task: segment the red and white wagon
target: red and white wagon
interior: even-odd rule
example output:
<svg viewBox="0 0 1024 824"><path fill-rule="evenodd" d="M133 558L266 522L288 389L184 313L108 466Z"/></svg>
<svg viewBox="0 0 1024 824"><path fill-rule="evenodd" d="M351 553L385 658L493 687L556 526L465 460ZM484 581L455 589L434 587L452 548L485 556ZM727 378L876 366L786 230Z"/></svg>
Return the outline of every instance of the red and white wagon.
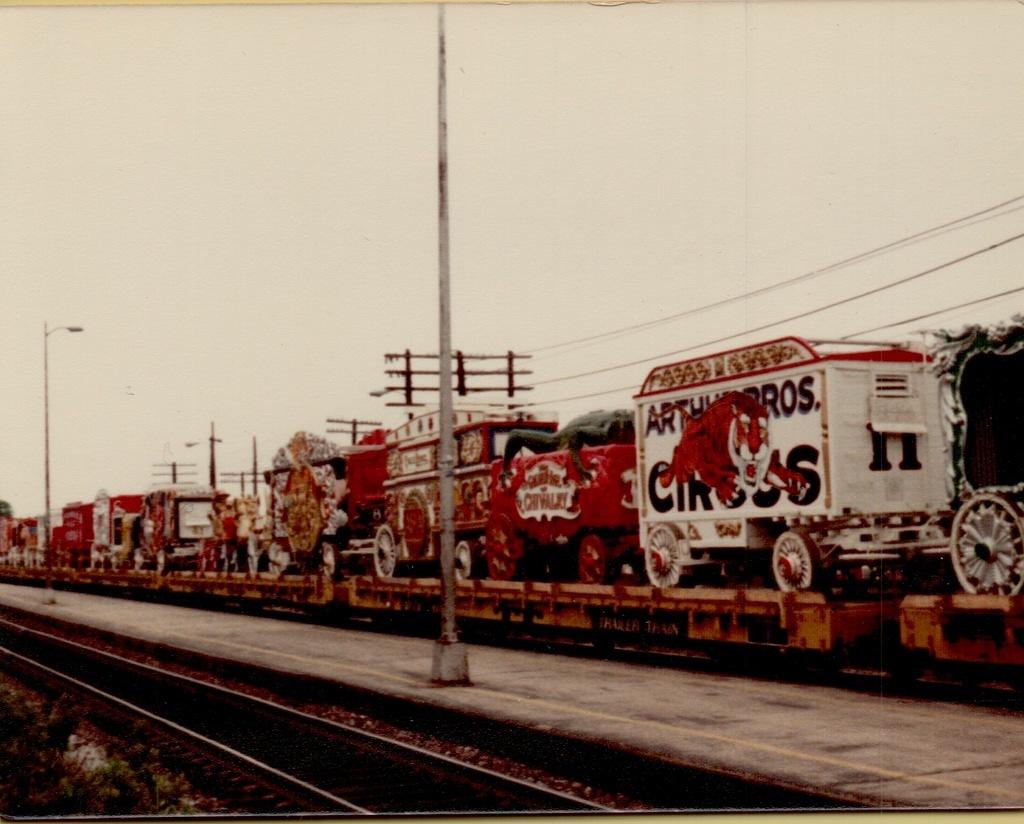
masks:
<svg viewBox="0 0 1024 824"><path fill-rule="evenodd" d="M939 413L937 380L925 354L894 346L821 351L802 339L790 337L654 368L635 397L641 503L640 534L648 577L658 587L674 586L701 566L743 564L750 579L767 559L775 582L783 591L815 589L826 571L848 580L874 576L881 564L947 551L944 521L949 505L943 478L945 462L943 428Z"/></svg>

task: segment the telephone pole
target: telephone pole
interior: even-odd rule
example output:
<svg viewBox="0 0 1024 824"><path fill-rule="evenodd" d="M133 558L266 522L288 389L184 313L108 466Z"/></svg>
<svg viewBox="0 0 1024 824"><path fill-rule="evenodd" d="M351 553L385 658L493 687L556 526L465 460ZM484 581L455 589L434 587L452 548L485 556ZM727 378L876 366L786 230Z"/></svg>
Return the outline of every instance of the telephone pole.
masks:
<svg viewBox="0 0 1024 824"><path fill-rule="evenodd" d="M247 477L251 477L252 481L252 496L258 495L258 486L259 480L257 456L257 446L256 437L252 436L252 468L248 472L247 470L227 472L222 471L220 475L222 479L230 481L240 481L241 494L245 496L245 485Z"/></svg>
<svg viewBox="0 0 1024 824"><path fill-rule="evenodd" d="M217 480L215 445L217 443L221 443L222 439L216 437L214 424L211 420L209 441L210 447L209 484L212 489L216 490L216 478ZM199 441L185 442L185 447L190 447L198 445Z"/></svg>
<svg viewBox="0 0 1024 824"><path fill-rule="evenodd" d="M162 479L169 478L172 483L177 484L179 476L195 475L196 463L185 463L174 461L162 463L153 464L153 468L170 469L169 473L159 472L152 473L153 477Z"/></svg>
<svg viewBox="0 0 1024 824"><path fill-rule="evenodd" d="M360 434L365 435L374 428L383 426L382 422L378 421L369 421L353 419L327 418L326 422L330 424L337 424L344 425L345 428L331 428L327 429L327 433L342 434L347 434L351 436L351 444L356 445ZM368 427L371 429L365 430L360 432L361 427Z"/></svg>
<svg viewBox="0 0 1024 824"><path fill-rule="evenodd" d="M468 354L459 350L452 353L449 349L449 375L452 376L451 363L453 354L455 363L454 377L455 383L454 391L461 397L480 392L503 392L512 399L516 392L532 391L533 387L517 384L516 377L533 374L531 370L517 368L515 361L533 356L510 351L500 354ZM403 368L391 368L384 370L387 377L401 379L401 385L391 385L370 394L381 395L393 392L404 393L404 401L387 402L386 406L412 407L425 405L414 400L414 392L440 392L441 355L437 353L414 353L407 349L403 352L385 354L386 365L397 361L404 364ZM505 368L489 369L472 368L475 361L503 361ZM440 385L436 386L415 383L418 376L438 376ZM414 368L413 360L433 360L438 361L437 368ZM482 376L504 380L491 380L490 385L470 385L472 379ZM507 404L486 404L505 407Z"/></svg>

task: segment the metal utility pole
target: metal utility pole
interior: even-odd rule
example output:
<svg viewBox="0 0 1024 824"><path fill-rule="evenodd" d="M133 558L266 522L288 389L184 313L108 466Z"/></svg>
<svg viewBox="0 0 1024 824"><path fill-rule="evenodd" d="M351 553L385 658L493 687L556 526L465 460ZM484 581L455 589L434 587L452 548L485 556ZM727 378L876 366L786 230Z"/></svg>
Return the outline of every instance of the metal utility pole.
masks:
<svg viewBox="0 0 1024 824"><path fill-rule="evenodd" d="M52 333L63 330L73 333L82 332L84 328L77 326L64 326L49 330L48 322L44 321L44 452L45 474L45 523L43 531L45 576L43 600L43 604L56 604L52 580L52 568L53 562L51 544L52 531L51 526L52 517L51 510L50 483L49 428L48 375L48 338Z"/></svg>
<svg viewBox="0 0 1024 824"><path fill-rule="evenodd" d="M440 432L439 455L441 536L441 568L442 590L441 633L435 645L432 666L432 681L444 685L469 684L468 660L465 645L459 640L455 617L454 532L454 450L451 352L449 225L447 139L446 82L445 7L442 2L438 7L438 159L439 225L439 326Z"/></svg>

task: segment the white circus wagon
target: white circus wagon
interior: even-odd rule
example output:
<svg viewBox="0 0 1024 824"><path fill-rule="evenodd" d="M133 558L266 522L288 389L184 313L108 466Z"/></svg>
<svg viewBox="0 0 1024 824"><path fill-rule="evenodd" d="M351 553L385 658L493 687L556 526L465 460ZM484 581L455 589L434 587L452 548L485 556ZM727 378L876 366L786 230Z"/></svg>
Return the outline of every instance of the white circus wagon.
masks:
<svg viewBox="0 0 1024 824"><path fill-rule="evenodd" d="M820 589L836 584L877 582L884 565L899 566L913 558L947 552L948 497L943 483L944 439L939 413L937 379L924 353L897 346L819 347L799 338L782 339L654 368L636 397L638 460L641 500L640 536L649 580L659 588L694 580L699 566L725 572L739 564L748 582L770 576L782 591Z"/></svg>

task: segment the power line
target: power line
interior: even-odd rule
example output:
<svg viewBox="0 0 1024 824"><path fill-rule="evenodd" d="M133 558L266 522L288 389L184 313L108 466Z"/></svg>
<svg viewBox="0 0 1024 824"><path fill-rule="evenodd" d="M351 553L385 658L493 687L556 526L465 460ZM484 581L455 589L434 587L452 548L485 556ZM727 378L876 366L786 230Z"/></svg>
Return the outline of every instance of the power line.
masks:
<svg viewBox="0 0 1024 824"><path fill-rule="evenodd" d="M625 391L635 392L639 387L635 384L631 384L627 386L614 389L572 396L550 400L542 402L534 402L516 405L515 408L534 408L559 403L607 395Z"/></svg>
<svg viewBox="0 0 1024 824"><path fill-rule="evenodd" d="M803 274L740 295L736 295L659 318L592 335L543 346L527 351L531 354L578 344L611 339L643 330L686 317L773 292L820 276L855 263L862 262L889 251L927 239L931 239L947 232L968 227L984 221L1010 214L1023 209L1024 205L996 214L991 213L1023 199L1023 194L1008 200L872 249L843 259Z"/></svg>
<svg viewBox="0 0 1024 824"><path fill-rule="evenodd" d="M977 299L890 323L843 335L840 339L845 340L906 324L920 321L959 309L964 309L1019 293L1024 292L1023 286L982 297ZM596 392L532 403L521 405L525 407L536 407L606 395L626 391L634 391L638 388L636 383L628 386Z"/></svg>
<svg viewBox="0 0 1024 824"><path fill-rule="evenodd" d="M617 365L535 382L533 386L539 386L586 377L644 364L682 354L700 348L721 343L823 312L908 283L1024 238L1024 233L1020 233L964 255L917 273L854 295L762 325L669 352Z"/></svg>
<svg viewBox="0 0 1024 824"><path fill-rule="evenodd" d="M845 340L862 335L868 334L898 326L923 320L955 310L968 308L979 304L1016 294L1024 291L1024 286L994 294L971 301L944 308L891 323L844 335L841 339Z"/></svg>
<svg viewBox="0 0 1024 824"><path fill-rule="evenodd" d="M632 334L633 331L644 331L642 330L621 330L616 333L612 332L606 333L608 336L600 340L595 340L565 349L546 356L540 356L538 360L560 356L591 347ZM1001 217L1012 214L1019 211L1024 210L1024 204L1016 207L988 217L980 218L969 223L965 223L954 228L960 229L969 227L997 217ZM728 300L735 301L747 298L755 293L751 293L741 296L737 296ZM655 324L667 322L666 318L661 320L649 322L651 329ZM922 240L932 239L941 236L940 234L935 234L928 238L923 238ZM698 312L703 310L699 308L691 311ZM712 305L705 308L718 308Z"/></svg>

